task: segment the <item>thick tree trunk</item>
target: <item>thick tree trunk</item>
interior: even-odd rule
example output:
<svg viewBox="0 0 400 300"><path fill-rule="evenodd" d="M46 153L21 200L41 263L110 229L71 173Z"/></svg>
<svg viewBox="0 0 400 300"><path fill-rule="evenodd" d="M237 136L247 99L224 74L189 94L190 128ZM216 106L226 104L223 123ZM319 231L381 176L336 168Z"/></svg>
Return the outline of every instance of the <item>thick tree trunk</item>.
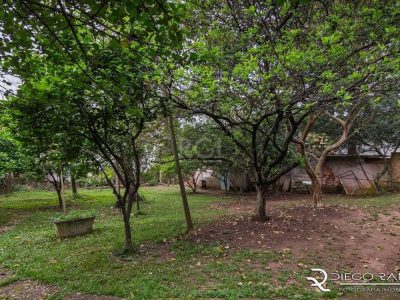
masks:
<svg viewBox="0 0 400 300"><path fill-rule="evenodd" d="M72 192L75 197L78 193L78 190L75 176L73 175L71 175L71 180Z"/></svg>
<svg viewBox="0 0 400 300"><path fill-rule="evenodd" d="M257 195L256 206L255 217L257 221L264 222L268 220L266 213L267 192L267 190L266 188L261 186L257 186Z"/></svg>
<svg viewBox="0 0 400 300"><path fill-rule="evenodd" d="M172 146L173 149L175 162L176 170L178 177L180 189L183 205L186 223L187 227L187 231L191 231L193 228L193 224L190 211L185 188L182 172L180 165L179 156L178 152L176 139L174 129L173 119L170 113L168 116L168 120L170 131Z"/></svg>

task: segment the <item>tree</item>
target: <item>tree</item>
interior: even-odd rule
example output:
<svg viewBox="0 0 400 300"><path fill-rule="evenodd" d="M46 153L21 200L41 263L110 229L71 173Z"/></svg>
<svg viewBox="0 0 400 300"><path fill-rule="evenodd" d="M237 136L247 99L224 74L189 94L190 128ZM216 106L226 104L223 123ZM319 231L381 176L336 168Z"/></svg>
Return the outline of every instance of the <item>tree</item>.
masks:
<svg viewBox="0 0 400 300"><path fill-rule="evenodd" d="M9 132L8 132L2 128L0 130L0 182L4 182L6 187L6 193L11 193L13 190L13 180L15 173L19 173L23 172L26 168L27 163L28 159L22 151L21 146L15 139L13 139Z"/></svg>
<svg viewBox="0 0 400 300"><path fill-rule="evenodd" d="M179 21L182 5L170 2L146 1L131 3L92 1L85 3L54 1L47 3L24 1L15 2L3 1L4 11L1 20L0 57L4 62L2 66L4 72L11 73L23 79L26 93L18 95L33 115L38 116L37 105L45 111L51 109L51 113L66 123L51 130L64 134L71 129L88 144L86 150L102 170L105 163L110 165L125 188L122 192L116 189L111 178L106 178L117 198L123 217L125 232L125 251L133 251L130 221L132 205L140 183L142 148L138 141L146 121L155 117L154 111L158 106L157 90L150 89L149 84L164 56L171 53L170 48L179 47L181 36L179 28ZM52 125L61 123L54 117L49 120Z"/></svg>
<svg viewBox="0 0 400 300"><path fill-rule="evenodd" d="M290 143L300 125L309 113L309 108L319 103L357 99L374 91L390 89L391 83L396 81L396 61L399 35L396 25L396 7L394 2L384 3L374 1L366 3L338 1L333 2L301 1L209 1L205 2L191 1L192 16L186 23L189 32L186 47L197 61L176 73L180 81L174 88L175 101L178 106L194 113L208 116L220 127L247 159L243 164L250 166L257 191L256 218L262 221L267 219L265 210L268 186L273 183L283 174L298 164L297 155L286 155L295 152Z"/></svg>
<svg viewBox="0 0 400 300"><path fill-rule="evenodd" d="M145 122L146 116L152 115L147 105L152 106L139 93L144 90L140 87L134 92L139 94L128 97L115 97L109 98L100 91L94 91L90 81L78 70L74 73L70 72L63 75L63 67L59 69L53 66L42 73L38 69L36 73L41 78L38 82L32 79L21 87L16 97L10 99L10 104L19 133L25 138L36 140L32 143L32 147L55 145L54 136L59 136L59 140L67 142L68 147L78 146L81 153L90 156L93 162L102 170L118 201L123 218L125 231L125 251L133 250L130 222L131 211L140 182L141 150L137 140ZM110 165L125 188L124 190L117 190L104 169L105 164ZM53 112L42 116L35 127L30 126L40 115L50 111ZM73 154L67 147L60 147L64 153ZM44 144L39 141L44 137L49 137ZM42 84L43 79L47 84ZM134 85L132 80L129 85ZM54 142L49 144L49 140Z"/></svg>
<svg viewBox="0 0 400 300"><path fill-rule="evenodd" d="M175 165L175 169L178 176L178 178L180 189L183 205L187 227L187 230L190 231L193 229L193 225L189 206L188 202L185 188L184 184L184 180L180 163L177 142L176 138L173 118L170 112L167 116L169 129L170 133L172 150L173 152Z"/></svg>
<svg viewBox="0 0 400 300"><path fill-rule="evenodd" d="M45 180L51 184L54 188L57 194L59 207L63 209L64 213L66 213L66 204L65 200L62 195L63 183L63 168L65 167L62 153L54 151L49 151L46 153L42 151L39 153L33 153L31 149L30 155L31 159L29 166L29 172L26 173L27 177L36 181L41 181Z"/></svg>
<svg viewBox="0 0 400 300"><path fill-rule="evenodd" d="M381 180L384 175L389 170L389 159L391 154L396 152L400 147L400 109L396 94L392 94L381 98L375 103L373 103L365 110L357 123L359 128L351 139L349 140L359 146L358 152L371 151L377 153L384 161L384 165L381 171L376 174L374 180L376 186L379 190L381 186Z"/></svg>
<svg viewBox="0 0 400 300"><path fill-rule="evenodd" d="M309 177L312 183L313 201L314 207L318 208L322 206L322 185L321 178L323 166L328 155L339 148L346 143L350 135L352 125L357 117L360 113L361 107L366 103L360 102L354 104L350 107L342 106L340 111L336 107L332 114L325 106L323 110L316 113L312 112L308 117L307 122L304 127L299 133L299 137L294 137L293 140L296 143L297 149L303 160L305 170ZM320 133L318 137L318 142L311 142L313 130L317 120L325 122L328 120L333 121L335 125L340 128L340 133L338 137L331 139L324 139L324 134Z"/></svg>

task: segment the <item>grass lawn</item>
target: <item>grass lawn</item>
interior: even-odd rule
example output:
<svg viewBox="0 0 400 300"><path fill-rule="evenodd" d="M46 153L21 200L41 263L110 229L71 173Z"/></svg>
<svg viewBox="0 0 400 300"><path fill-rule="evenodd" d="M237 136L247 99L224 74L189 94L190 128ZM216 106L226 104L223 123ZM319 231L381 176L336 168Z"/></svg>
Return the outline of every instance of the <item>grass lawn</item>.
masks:
<svg viewBox="0 0 400 300"><path fill-rule="evenodd" d="M93 234L64 240L57 240L52 220L58 211L56 196L50 192L17 192L8 197L0 196L0 224L6 224L11 218L20 217L22 221L13 228L0 236L0 265L14 272L17 279L28 278L62 287L63 291L57 294L52 298L60 298L73 291L141 299L173 297L189 298L204 297L236 298L245 297L304 299L321 298L321 293L312 292L305 278L306 272L294 272L283 267L273 273L266 265L271 262L284 263L295 259L289 251L280 252L263 250L257 251L251 250L231 251L223 244L206 245L191 243L180 238L185 231L185 223L178 189L174 187L143 187L141 192L145 199L141 204L144 215L132 216L132 226L135 245L140 249L140 253L126 258L116 255L123 245L123 226L119 212L113 210L114 198L110 190L81 190L78 200L68 196L69 207L79 210L95 210L97 215ZM227 213L223 208L210 209L210 203L230 200L222 196L190 194L189 199L193 217L196 227ZM378 205L380 200L368 200L372 206ZM326 297L337 297L336 292L323 294ZM287 284L288 280L295 278L296 284ZM339 197L330 201L342 201Z"/></svg>

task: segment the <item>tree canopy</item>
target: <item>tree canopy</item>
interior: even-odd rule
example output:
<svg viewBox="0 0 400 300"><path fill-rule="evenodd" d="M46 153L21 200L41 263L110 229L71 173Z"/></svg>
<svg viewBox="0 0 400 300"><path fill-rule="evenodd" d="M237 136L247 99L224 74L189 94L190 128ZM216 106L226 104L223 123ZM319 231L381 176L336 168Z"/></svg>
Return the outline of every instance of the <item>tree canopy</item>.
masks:
<svg viewBox="0 0 400 300"><path fill-rule="evenodd" d="M8 90L4 114L8 114L10 131L37 159L56 155L59 164L66 165L83 155L103 172L109 165L125 188L121 191L104 171L106 179L117 198L125 229L125 250L133 249L130 224L132 206L141 182L141 172L149 166L149 158L162 143L160 139L148 141L158 136L149 134L160 119L168 117L171 133L174 128L173 119L179 119L176 132L192 144L184 149L173 146L175 168L179 171L179 158L190 159L184 167L188 174L202 167L213 168L221 173L234 168L248 172L257 191L256 220L267 221L266 205L269 188L285 173L304 162L305 156L298 153L293 142L313 116L329 113L331 119L353 115L353 108L376 102L389 95L398 95L399 66L399 33L398 20L400 8L396 1L243 1L192 0L188 1L88 1L82 2L53 0L49 1L5 1L1 3L0 28L0 66L3 76L1 88ZM3 74L15 76L21 80L21 85L16 93L9 89L9 77ZM202 157L203 153L216 148L217 140L222 150L216 155ZM202 134L209 138L206 142L198 144ZM184 200L185 214L189 207ZM324 154L337 149L330 147Z"/></svg>

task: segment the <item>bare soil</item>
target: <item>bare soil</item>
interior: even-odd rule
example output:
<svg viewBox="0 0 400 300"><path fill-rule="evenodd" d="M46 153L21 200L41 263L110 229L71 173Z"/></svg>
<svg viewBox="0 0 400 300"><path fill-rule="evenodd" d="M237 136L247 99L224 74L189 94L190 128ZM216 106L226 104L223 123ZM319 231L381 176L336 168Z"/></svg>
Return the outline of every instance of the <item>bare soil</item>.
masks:
<svg viewBox="0 0 400 300"><path fill-rule="evenodd" d="M400 211L395 208L383 211L376 216L365 210L358 208L352 208L336 205L327 205L321 209L314 209L311 205L311 195L276 195L270 199L268 206L270 220L264 223L254 221L251 217L255 202L255 195L246 198L231 196L232 201L213 204L214 208L222 207L230 211L230 216L219 219L198 229L189 236L189 240L194 243L211 244L221 244L232 250L241 250L245 249L258 250L291 251L297 259L309 261L312 267L327 267L331 272L349 270L361 272L365 270L369 272L398 272L400 264Z"/></svg>
<svg viewBox="0 0 400 300"><path fill-rule="evenodd" d="M35 281L29 280L22 280L4 286L0 288L0 299L15 300L39 300L46 299L55 294L61 291L61 289L55 286L40 283ZM117 300L122 299L117 297L107 296L92 295L79 293L75 293L67 296L62 299L67 300Z"/></svg>

